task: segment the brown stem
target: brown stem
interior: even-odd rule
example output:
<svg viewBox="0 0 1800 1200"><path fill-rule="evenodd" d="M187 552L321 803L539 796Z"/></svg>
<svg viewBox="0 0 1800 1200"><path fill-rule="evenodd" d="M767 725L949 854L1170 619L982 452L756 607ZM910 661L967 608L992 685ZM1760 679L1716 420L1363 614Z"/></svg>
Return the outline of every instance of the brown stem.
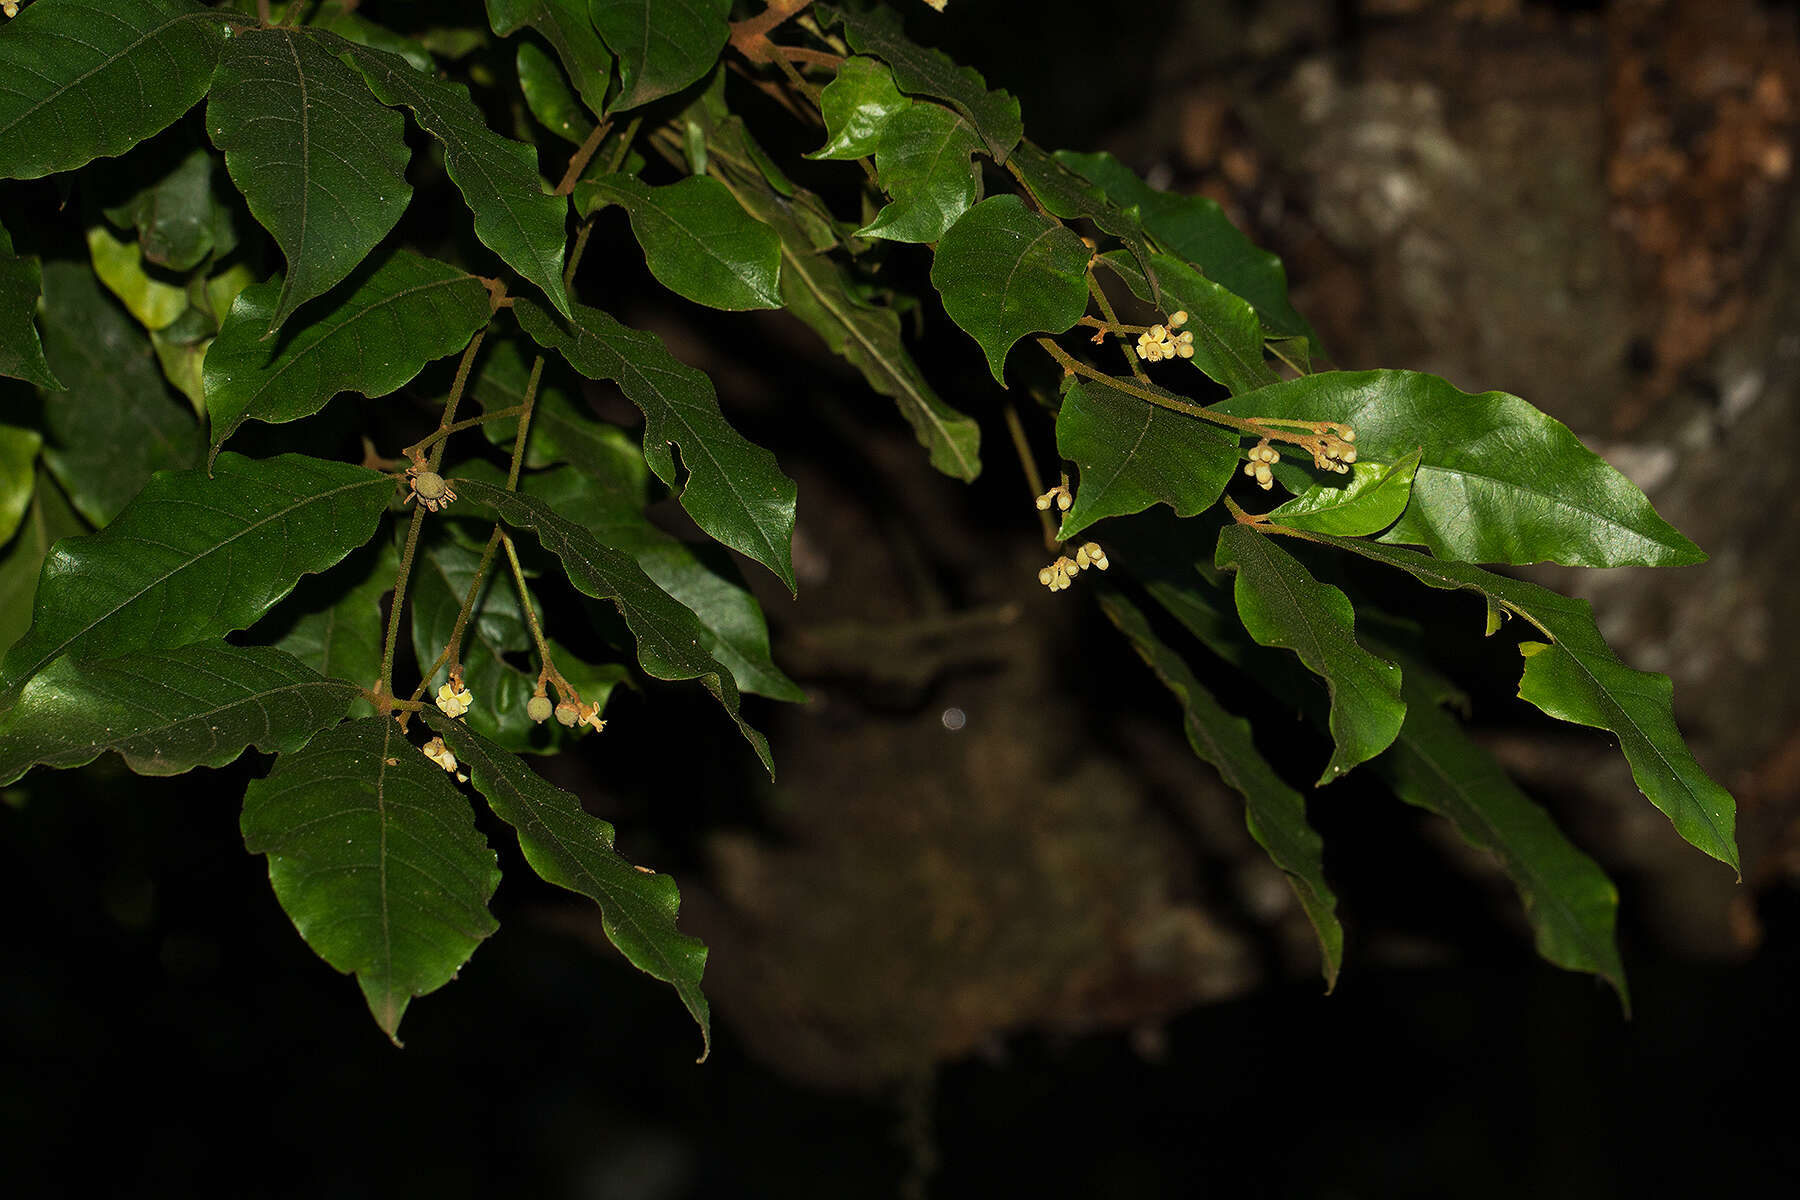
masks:
<svg viewBox="0 0 1800 1200"><path fill-rule="evenodd" d="M1041 476L1031 453L1025 430L1013 403L1009 400L1004 403L1003 412L1014 447L1021 464L1034 501L1045 492ZM1037 510L1043 533L1046 548L1054 552L1060 544L1050 514L1045 510Z"/></svg>
<svg viewBox="0 0 1800 1200"><path fill-rule="evenodd" d="M755 16L735 23L731 26L730 43L741 55L754 62L766 61L773 53L767 38L768 33L784 22L810 7L812 0L770 0L765 10Z"/></svg>
<svg viewBox="0 0 1800 1200"><path fill-rule="evenodd" d="M554 191L557 196L566 196L570 194L590 161L611 128L611 121L601 121L589 135L571 157L564 175Z"/></svg>

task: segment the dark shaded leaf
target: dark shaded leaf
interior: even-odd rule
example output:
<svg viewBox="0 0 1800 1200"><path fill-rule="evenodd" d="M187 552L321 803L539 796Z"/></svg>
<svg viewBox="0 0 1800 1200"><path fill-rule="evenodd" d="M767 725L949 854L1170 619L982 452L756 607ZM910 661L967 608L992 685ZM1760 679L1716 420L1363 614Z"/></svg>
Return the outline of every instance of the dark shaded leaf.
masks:
<svg viewBox="0 0 1800 1200"><path fill-rule="evenodd" d="M856 236L916 243L936 242L953 223L977 201L980 193L980 170L972 158L982 145L967 122L944 106L918 102L895 116L884 126L876 152L879 185L893 198Z"/></svg>
<svg viewBox="0 0 1800 1200"><path fill-rule="evenodd" d="M436 70L430 47L438 46L438 39L432 35L439 31L427 30L416 38L394 32L353 11L362 0L322 0L315 9L305 16L307 26L335 34L357 45L398 55L417 71L429 74Z"/></svg>
<svg viewBox="0 0 1800 1200"><path fill-rule="evenodd" d="M853 159L874 155L879 144L883 130L892 119L912 106L913 102L899 91L887 66L874 58L852 56L841 64L833 81L822 89L819 100L821 114L825 122L827 138L825 146L806 157L815 159L836 160Z"/></svg>
<svg viewBox="0 0 1800 1200"><path fill-rule="evenodd" d="M652 187L624 174L580 182L575 193L578 211L585 217L608 205L619 205L628 212L633 232L644 251L648 268L660 283L687 299L718 309L737 311L781 307L779 291L780 252L777 234L745 212L719 180L695 175L666 186Z"/></svg>
<svg viewBox="0 0 1800 1200"><path fill-rule="evenodd" d="M36 256L16 256L9 233L0 225L0 375L20 379L45 389L61 389L62 385L53 374L45 357L35 324L38 300L42 292L41 268Z"/></svg>
<svg viewBox="0 0 1800 1200"><path fill-rule="evenodd" d="M1132 256L1147 287L1144 298L1159 309L1164 308L1156 275L1151 266L1148 235L1136 215L1114 204L1100 188L1027 140L1021 142L1013 153L1010 162L1038 202L1049 213L1065 220L1087 219L1102 232L1120 240Z"/></svg>
<svg viewBox="0 0 1800 1200"><path fill-rule="evenodd" d="M229 189L214 153L196 140L160 138L99 171L95 186L100 198L123 192L122 198L104 208L106 219L121 229L134 230L144 259L167 270L186 272L200 265L209 255L220 259L237 246L237 236L228 202ZM146 183L146 172L155 176Z"/></svg>
<svg viewBox="0 0 1800 1200"><path fill-rule="evenodd" d="M489 23L495 34L507 37L526 25L536 29L556 51L576 90L590 109L597 114L605 111L605 97L611 74L612 60L589 15L587 0L486 0Z"/></svg>
<svg viewBox="0 0 1800 1200"><path fill-rule="evenodd" d="M1279 381L1279 376L1264 362L1262 331L1254 309L1241 297L1197 273L1183 261L1159 253L1150 260L1160 285L1163 312L1169 316L1184 310L1190 319L1178 332L1193 334L1193 365L1234 394L1251 391ZM1150 285L1134 262L1115 250L1101 259L1141 299L1149 301L1153 293Z"/></svg>
<svg viewBox="0 0 1800 1200"><path fill-rule="evenodd" d="M1420 451L1416 450L1393 463L1378 463L1360 460L1353 465L1349 477L1330 477L1272 510L1268 515L1269 520L1287 527L1346 536L1364 536L1378 533L1393 523L1407 506L1413 477L1419 465Z"/></svg>
<svg viewBox="0 0 1800 1200"><path fill-rule="evenodd" d="M320 576L306 578L251 631L251 637L273 625L273 646L292 655L322 675L347 681L373 691L379 679L384 630L384 598L393 590L399 558L391 543L379 537ZM360 697L351 704L351 717L371 715L374 708Z"/></svg>
<svg viewBox="0 0 1800 1200"><path fill-rule="evenodd" d="M515 60L521 92L529 109L537 120L553 133L576 145L581 144L594 130L594 121L584 110L562 71L549 54L532 41L520 41Z"/></svg>
<svg viewBox="0 0 1800 1200"><path fill-rule="evenodd" d="M610 108L614 112L632 109L686 88L706 74L717 60L729 35L730 0L589 0L589 12L602 37L617 59L621 87Z"/></svg>

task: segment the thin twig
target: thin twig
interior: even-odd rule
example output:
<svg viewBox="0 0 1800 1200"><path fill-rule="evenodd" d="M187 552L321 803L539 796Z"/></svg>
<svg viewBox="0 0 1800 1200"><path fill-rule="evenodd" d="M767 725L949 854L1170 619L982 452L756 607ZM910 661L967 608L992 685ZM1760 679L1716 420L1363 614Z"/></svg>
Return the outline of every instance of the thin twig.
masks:
<svg viewBox="0 0 1800 1200"><path fill-rule="evenodd" d="M570 194L596 151L611 128L611 121L602 121L587 137L570 159L564 175L555 190L555 195L566 196Z"/></svg>
<svg viewBox="0 0 1800 1200"><path fill-rule="evenodd" d="M1009 399L1003 405L1003 412L1014 447L1020 461L1034 501L1045 492L1041 477L1031 453L1025 430L1013 403ZM1060 544L1049 511L1039 509L1037 513L1041 524L1046 548L1054 552Z"/></svg>

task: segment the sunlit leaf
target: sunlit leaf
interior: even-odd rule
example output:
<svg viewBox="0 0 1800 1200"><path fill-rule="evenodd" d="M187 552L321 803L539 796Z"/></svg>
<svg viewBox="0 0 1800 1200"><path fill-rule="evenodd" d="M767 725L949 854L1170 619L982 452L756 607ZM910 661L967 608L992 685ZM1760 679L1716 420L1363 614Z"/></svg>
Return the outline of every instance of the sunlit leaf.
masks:
<svg viewBox="0 0 1800 1200"><path fill-rule="evenodd" d="M959 65L941 51L920 46L905 36L897 12L880 6L864 12L846 9L841 12L849 45L857 54L873 56L887 63L901 92L929 96L949 102L968 118L997 162L1004 162L1022 136L1023 130L1018 100L1005 91L988 89L985 79L974 69Z"/></svg>
<svg viewBox="0 0 1800 1200"><path fill-rule="evenodd" d="M819 100L820 110L826 126L826 145L806 157L830 160L854 159L873 155L888 123L915 103L898 91L888 66L873 58L852 56L841 64L833 81L822 89Z"/></svg>
<svg viewBox="0 0 1800 1200"><path fill-rule="evenodd" d="M62 388L47 363L35 324L37 305L42 289L41 269L37 257L16 255L9 233L0 225L0 374L25 381L46 389Z"/></svg>
<svg viewBox="0 0 1800 1200"><path fill-rule="evenodd" d="M717 61L729 34L730 0L589 0L589 12L605 43L617 57L620 87L610 109L615 112L633 109L683 89L700 79Z"/></svg>
<svg viewBox="0 0 1800 1200"><path fill-rule="evenodd" d="M576 90L595 114L605 112L605 97L611 73L612 60L589 15L587 0L485 0L490 25L496 35L508 36L525 26L535 28L556 51Z"/></svg>
<svg viewBox="0 0 1800 1200"><path fill-rule="evenodd" d="M1420 460L1418 449L1391 464L1360 460L1352 465L1349 477L1331 476L1268 513L1268 520L1286 527L1347 536L1373 535L1390 526L1406 507L1410 497L1412 481Z"/></svg>
<svg viewBox="0 0 1800 1200"><path fill-rule="evenodd" d="M634 235L644 250L647 266L660 283L687 299L718 309L739 310L780 307L779 285L780 253L777 234L745 212L719 180L694 175L665 186L652 187L626 175L611 175L578 184L575 194L578 209L584 217L608 205L619 205L628 212Z"/></svg>
<svg viewBox="0 0 1800 1200"><path fill-rule="evenodd" d="M980 191L980 170L971 157L980 150L981 142L964 119L941 105L918 103L898 114L884 127L876 152L879 185L893 198L856 236L917 243L936 242L953 223L977 201Z"/></svg>

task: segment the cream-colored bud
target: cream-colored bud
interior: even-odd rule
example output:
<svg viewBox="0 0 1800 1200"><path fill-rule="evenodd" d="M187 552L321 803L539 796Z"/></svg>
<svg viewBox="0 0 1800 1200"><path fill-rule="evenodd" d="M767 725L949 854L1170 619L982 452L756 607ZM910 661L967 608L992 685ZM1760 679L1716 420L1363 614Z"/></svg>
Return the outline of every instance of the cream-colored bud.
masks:
<svg viewBox="0 0 1800 1200"><path fill-rule="evenodd" d="M1353 446L1344 450L1340 457L1344 463L1354 463L1357 459L1357 452Z"/></svg>
<svg viewBox="0 0 1800 1200"><path fill-rule="evenodd" d="M1187 323L1189 319L1189 314L1184 310L1180 310L1170 315L1169 324L1172 327L1179 327Z"/></svg>
<svg viewBox="0 0 1800 1200"><path fill-rule="evenodd" d="M1035 502L1036 508L1040 511L1047 511L1051 505L1051 494L1045 494L1036 498Z"/></svg>
<svg viewBox="0 0 1800 1200"><path fill-rule="evenodd" d="M1344 428L1340 435L1341 439L1346 442L1354 442L1356 439L1356 433L1354 429L1350 428Z"/></svg>
<svg viewBox="0 0 1800 1200"><path fill-rule="evenodd" d="M1247 476L1255 477L1257 470L1257 464L1253 462L1246 463L1243 469L1243 473Z"/></svg>
<svg viewBox="0 0 1800 1200"><path fill-rule="evenodd" d="M1194 349L1191 343L1187 342L1181 342L1176 349L1176 354L1181 358L1185 360L1190 359L1194 356Z"/></svg>
<svg viewBox="0 0 1800 1200"><path fill-rule="evenodd" d="M1043 567L1038 573L1037 577L1040 584L1047 587L1051 586L1053 581L1054 576L1052 570L1048 567Z"/></svg>
<svg viewBox="0 0 1800 1200"><path fill-rule="evenodd" d="M1072 494L1065 488L1057 493L1056 503L1059 510L1066 511L1070 509L1072 505Z"/></svg>

